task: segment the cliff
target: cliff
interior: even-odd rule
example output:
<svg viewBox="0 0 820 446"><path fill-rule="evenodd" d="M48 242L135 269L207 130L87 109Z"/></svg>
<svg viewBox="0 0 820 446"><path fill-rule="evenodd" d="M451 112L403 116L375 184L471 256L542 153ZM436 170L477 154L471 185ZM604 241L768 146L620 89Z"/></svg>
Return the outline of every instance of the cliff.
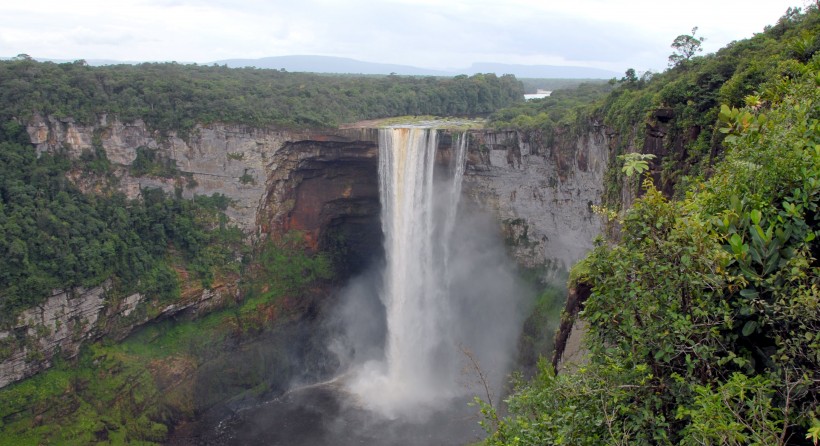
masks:
<svg viewBox="0 0 820 446"><path fill-rule="evenodd" d="M135 199L145 188L158 188L187 197L220 193L233 200L225 214L246 233L249 244L264 234L276 236L298 229L311 249L336 251L346 258L344 276L356 273L381 254L378 185L378 135L374 129L357 128L323 132L293 132L223 124L199 125L186 138L152 131L142 122L125 123L102 115L94 126L82 126L69 119L35 116L26 128L37 153L62 151L74 159L101 147L114 167L116 189ZM594 238L602 229L590 206L600 202L609 151L607 134L598 126L579 136L567 133L546 144L536 136L517 132L471 131L464 190L474 203L497 216L511 251L520 264L539 272L543 279L558 278L591 247ZM238 277L223 277L208 289L186 281L186 272L178 271L183 287L182 300L168 304L140 294L118 297L110 293L110 282L88 289L54 290L44 304L23 313L12 328L0 332L0 387L48 368L57 353L69 358L77 354L83 342L104 337L123 338L139 326L157 318L202 312L239 298ZM175 165L174 176L135 175L132 166L141 150L151 150ZM99 180L83 172L72 172L71 179L88 193L98 192ZM443 158L451 137L446 131L440 140Z"/></svg>
<svg viewBox="0 0 820 446"><path fill-rule="evenodd" d="M579 135L568 132L559 135L550 143L543 142L539 134L514 131L486 131L473 133L465 179L465 192L478 204L494 213L500 221L508 244L520 264L540 271L543 279L557 278L564 273L589 250L595 237L602 232L601 219L592 212L592 205L600 205L604 187L604 176L610 154L609 137L604 127L593 126Z"/></svg>
<svg viewBox="0 0 820 446"><path fill-rule="evenodd" d="M139 197L144 188L160 188L167 192L180 192L185 197L221 193L233 201L226 212L232 223L243 229L250 244L264 233L280 234L290 230L301 230L314 249L322 249L346 236L345 250L351 258L352 271L380 248L380 229L378 221L377 146L375 133L364 129L342 130L334 132L293 132L219 124L197 126L186 140L173 133L164 135L152 131L142 122L126 123L103 116L93 126L82 126L69 119L35 116L26 128L37 153L61 151L73 159L101 147L113 165L116 188L131 198ZM95 288L55 289L42 305L23 312L14 325L0 332L0 388L51 366L56 354L71 358L76 355L84 342L103 337L123 338L139 326L155 319L201 312L239 298L238 277L220 277L208 288L187 279L187 271L178 270L182 291L180 301L168 303L137 293L126 296L113 295L109 281ZM135 176L131 168L140 150L152 150L175 165L174 176ZM88 193L98 192L100 180L85 172L71 172L70 178Z"/></svg>

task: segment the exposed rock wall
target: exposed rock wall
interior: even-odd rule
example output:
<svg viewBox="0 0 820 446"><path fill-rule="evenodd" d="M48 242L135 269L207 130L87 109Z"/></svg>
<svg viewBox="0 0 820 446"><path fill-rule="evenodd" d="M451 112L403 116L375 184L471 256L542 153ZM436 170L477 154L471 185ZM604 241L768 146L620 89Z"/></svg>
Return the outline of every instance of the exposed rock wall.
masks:
<svg viewBox="0 0 820 446"><path fill-rule="evenodd" d="M377 133L366 129L352 129L329 132L294 132L219 124L198 126L186 140L174 134L164 135L152 131L141 121L126 123L102 116L95 125L82 126L69 119L35 116L26 128L38 153L62 151L75 158L101 147L114 165L120 190L134 199L146 188L160 188L169 193L180 188L184 197L221 193L234 201L226 213L253 241L260 233L301 229L317 248L323 238L360 233L356 225L379 240L377 168ZM104 336L124 338L136 327L155 319L185 312L200 312L240 297L236 277L218 279L210 289L186 282L185 273L181 270L182 298L177 302L163 303L144 295L113 296L109 282L90 289L55 290L42 305L25 311L10 329L0 331L0 388L50 367L56 354L74 357L84 342ZM134 161L140 148L155 150L165 159L173 160L181 176L177 178L133 176L129 167ZM364 236L347 244L361 256L373 240ZM70 178L86 190L93 191L93 183L80 172Z"/></svg>
<svg viewBox="0 0 820 446"><path fill-rule="evenodd" d="M133 329L149 321L186 312L202 312L236 299L238 290L235 282L218 283L208 290L197 287L186 289L180 300L172 303L160 303L138 292L118 299L111 294L110 280L99 286L90 288L79 287L67 290L54 290L44 303L23 312L17 319L17 323L10 330L0 330L0 344L3 348L0 357L0 388L51 367L56 355L68 358L76 356L84 342L106 336L121 339L131 333Z"/></svg>
<svg viewBox="0 0 820 446"><path fill-rule="evenodd" d="M108 284L90 289L79 288L70 292L56 290L43 305L27 310L18 318L22 323L10 331L0 331L0 340L25 340L0 363L0 387L36 373L39 369L50 366L53 355L59 349L68 356L76 355L82 342L92 334L90 328L95 326L104 305L104 294Z"/></svg>
<svg viewBox="0 0 820 446"><path fill-rule="evenodd" d="M35 116L28 126L28 132L38 152L64 150L78 158L84 150L92 150L96 139L112 163L126 167L133 162L140 147L157 150L195 181L180 183L177 179L131 176L127 168L120 171L120 188L131 197L138 197L142 188L158 187L170 192L180 186L185 197L221 193L235 201L227 213L248 235L288 229L303 229L315 245L319 243L320 229L347 212L372 214L376 190L377 130L356 128L324 132L293 132L219 124L197 126L188 139L151 131L143 122L125 123L103 116L95 126L79 126L69 119ZM600 219L592 213L591 206L600 203L610 150L610 138L604 127L591 125L583 132L558 134L545 143L541 135L507 131L472 131L464 191L480 205L497 215L518 260L526 266L537 267L545 265L554 270L566 270L590 248L593 238L602 231ZM447 147L448 134L442 136L442 147Z"/></svg>
<svg viewBox="0 0 820 446"><path fill-rule="evenodd" d="M479 205L494 212L498 217L514 255L522 265L542 271L544 278L548 279L565 272L591 248L594 238L602 232L602 220L592 210L592 205L600 205L604 186L604 176L610 153L609 137L604 127L592 126L580 135L570 133L556 135L551 142L543 142L537 134L525 134L513 131L499 132L486 131L472 133L464 191Z"/></svg>
<svg viewBox="0 0 820 446"><path fill-rule="evenodd" d="M299 229L309 247L345 257L340 274L349 275L361 271L372 259L382 256L382 242L378 177L378 139L376 130L362 130L363 139L356 142L322 141L304 141L288 143L275 155L276 168L271 171L268 190L259 218L268 224L262 230L272 234L279 234Z"/></svg>
<svg viewBox="0 0 820 446"><path fill-rule="evenodd" d="M357 128L324 132L294 132L219 124L199 126L185 139L174 134L162 135L147 128L143 122L125 123L103 115L94 126L81 126L69 119L34 116L27 129L37 152L64 151L74 158L100 147L115 166L119 188L131 198L138 197L143 189L157 187L168 191L181 190L184 197L222 193L234 201L227 214L253 240L262 233L279 234L294 228L303 232L311 247L342 249L350 257L351 273L381 251L377 173L378 135L375 129ZM464 179L464 192L480 206L496 214L515 257L521 264L542 271L546 279L559 275L584 255L602 229L600 220L590 208L601 201L604 173L609 157L609 139L603 128L593 127L581 134L558 134L547 144L539 136L515 132L471 131L467 174ZM103 336L124 337L138 326L151 320L185 311L201 311L239 297L235 278L227 278L208 290L190 286L179 302L159 305L146 295L110 296L108 283L90 289L56 290L42 306L26 311L11 330L0 331L0 387L49 367L56 353L75 356L83 342ZM174 161L183 179L133 176L129 168L141 148L157 151L163 158ZM440 162L447 162L450 134L441 135ZM71 179L93 191L81 174Z"/></svg>
<svg viewBox="0 0 820 446"><path fill-rule="evenodd" d="M296 132L236 125L217 124L197 126L186 140L172 132L167 135L152 131L140 120L127 124L103 115L94 126L80 126L70 119L36 116L29 122L27 130L38 153L65 150L71 156L77 158L86 150L94 151L95 139L101 145L110 161L118 166L129 166L137 158L137 148L156 149L163 157L174 161L179 171L194 181L142 176L133 177L126 168L120 171L120 189L131 198L137 197L143 188L160 188L170 193L177 187L181 187L186 198L198 195L222 194L235 201L226 214L248 234L257 233L265 222L258 222L257 218L267 196L272 172L280 169L281 160L275 158L275 154L288 144L301 141L311 141L346 144L362 140L375 142L373 134L365 129L350 129L331 132Z"/></svg>

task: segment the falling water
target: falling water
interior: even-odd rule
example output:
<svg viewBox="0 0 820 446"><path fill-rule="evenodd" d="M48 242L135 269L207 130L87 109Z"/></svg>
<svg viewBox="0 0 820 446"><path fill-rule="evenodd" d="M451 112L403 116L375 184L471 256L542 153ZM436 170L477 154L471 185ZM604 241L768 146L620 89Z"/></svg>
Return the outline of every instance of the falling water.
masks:
<svg viewBox="0 0 820 446"><path fill-rule="evenodd" d="M331 381L306 386L299 384L283 396L230 418L218 435L223 444L351 445L376 444L395 446L417 446L431 444L458 444L478 439L481 433L474 417L476 409L467 405L474 395L486 396L483 383L497 390L505 382L527 305L533 299L532 290L522 284L501 240L497 219L460 200L467 145L466 133L453 138L449 167L435 160L439 133L430 128L392 128L380 130L379 179L385 258L374 261L370 269L354 279L337 295L334 316L327 321L329 363L339 361L339 375ZM465 371L467 349L490 382L477 383L474 371Z"/></svg>
<svg viewBox="0 0 820 446"><path fill-rule="evenodd" d="M386 261L384 288L381 298L386 310L387 337L384 363L369 363L367 370L354 385L354 391L363 395L369 403L390 416L397 407L428 405L464 392L455 381L459 373L462 359L459 349L459 334L454 329L454 309L451 297L453 284L449 266L452 257L451 240L457 228L457 219L466 151L466 135L455 138L449 175L434 175L438 133L434 128L381 128L379 136L379 157L380 192Z"/></svg>

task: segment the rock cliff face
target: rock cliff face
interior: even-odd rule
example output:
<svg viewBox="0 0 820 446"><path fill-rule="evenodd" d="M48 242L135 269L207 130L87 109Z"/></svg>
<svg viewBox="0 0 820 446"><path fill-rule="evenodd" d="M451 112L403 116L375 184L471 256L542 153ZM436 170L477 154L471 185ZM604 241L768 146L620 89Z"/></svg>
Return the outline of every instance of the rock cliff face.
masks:
<svg viewBox="0 0 820 446"><path fill-rule="evenodd" d="M69 119L35 116L28 125L29 136L38 153L62 151L77 159L85 152L101 148L114 165L120 190L131 198L137 198L145 188L160 188L168 192L181 189L183 196L222 194L234 201L226 213L246 234L250 243L263 233L278 234L288 230L301 230L314 248L338 248L353 258L352 269L381 250L377 174L377 134L364 128L330 132L292 132L218 124L198 127L186 140L174 134L161 135L148 129L143 122L125 123L103 116L93 126L80 126ZM105 336L122 338L138 326L155 319L185 312L199 312L239 297L237 278L224 278L207 290L193 284L184 284L181 301L162 305L140 294L118 298L110 295L108 283L89 289L55 290L43 305L24 312L11 329L0 331L0 387L32 375L50 366L56 353L71 357L77 354L83 342ZM179 174L171 178L132 175L129 167L137 157L138 151L154 150L165 159L174 161ZM94 183L79 172L71 178L90 193L94 191Z"/></svg>
<svg viewBox="0 0 820 446"><path fill-rule="evenodd" d="M476 132L472 134L464 191L475 201L498 216L508 243L518 261L524 266L541 270L544 278L548 279L565 272L591 248L593 240L602 230L600 217L592 212L592 205L600 205L603 191L604 175L609 159L609 138L604 127L592 127L581 135L559 134L548 144L534 136L515 132Z"/></svg>
<svg viewBox="0 0 820 446"><path fill-rule="evenodd" d="M89 289L80 288L69 292L58 290L41 306L27 310L18 318L22 323L11 331L0 331L0 341L21 340L27 341L0 364L0 387L36 373L38 369L50 366L51 358L58 349L68 356L77 355L80 344L91 335L90 327L95 327L104 303L106 285Z"/></svg>
<svg viewBox="0 0 820 446"><path fill-rule="evenodd" d="M94 126L80 126L69 119L35 116L27 127L32 143L38 152L61 151L78 158L86 151L103 150L115 167L119 189L133 199L145 188L160 188L168 192L179 191L186 197L221 193L234 201L226 213L246 233L250 243L264 233L274 236L298 229L313 249L334 250L345 257L351 275L382 254L378 176L378 135L375 129L358 128L323 132L293 132L218 124L197 127L187 138L153 132L143 122L125 123L102 116ZM540 270L546 279L564 272L591 247L593 239L601 230L599 218L592 213L591 206L600 202L609 150L605 130L594 127L581 135L557 135L550 144L517 132L471 131L464 191L475 203L496 215L516 259L523 265ZM109 283L90 289L56 290L42 306L26 311L11 330L0 331L0 387L48 368L56 354L75 356L83 342L104 336L123 337L144 322L186 311L199 312L239 297L236 278L226 278L211 289L189 286L180 302L159 307L149 297L136 294L118 299L108 295ZM141 150L152 150L175 163L178 175L171 178L134 176L129 168ZM446 132L440 137L440 162L446 162L451 135ZM90 193L94 191L93 183L79 173L71 178Z"/></svg>
<svg viewBox="0 0 820 446"><path fill-rule="evenodd" d="M592 205L600 205L604 194L605 175L614 146L613 134L604 127L592 124L585 130L576 129L555 135L547 142L537 133L525 134L517 132L477 132L472 134L465 185L465 192L481 206L495 213L501 224L507 243L520 265L533 269L545 281L554 281L560 286L564 286L567 271L592 248L594 239L603 231L602 218L593 212ZM555 345L559 351L553 360L557 366L562 359L582 360L584 353L580 350L583 325L573 323L574 317L561 322L559 334ZM582 304L571 296L570 301L577 304L571 307L576 315ZM551 332L539 335L551 336Z"/></svg>
<svg viewBox="0 0 820 446"><path fill-rule="evenodd" d="M378 176L378 136L375 130L360 129L358 140L317 139L288 142L276 153L268 177L266 194L258 218L263 232L276 235L292 230L301 231L310 247L346 256L344 275L360 271L372 259L381 256L382 246Z"/></svg>
<svg viewBox="0 0 820 446"><path fill-rule="evenodd" d="M85 151L93 151L95 143L103 148L109 160L117 166L130 166L137 157L138 149L157 150L164 158L174 161L179 171L186 176L185 182L177 178L133 177L126 168L120 172L120 189L131 198L138 197L143 188L160 188L171 193L177 186L182 188L184 197L220 193L235 201L226 214L248 234L257 234L267 222L256 221L268 192L272 172L281 170L280 165L289 161L275 154L282 148L303 141L315 141L317 145L354 143L363 139L372 145L376 143L372 133L362 129L340 130L332 133L279 131L270 129L261 129L238 125L217 124L197 127L186 140L175 134L162 135L149 129L142 121L124 123L103 115L94 126L82 126L69 119L35 116L28 125L28 133L38 152L65 150L71 157L78 157ZM311 157L290 150L291 155L305 159Z"/></svg>

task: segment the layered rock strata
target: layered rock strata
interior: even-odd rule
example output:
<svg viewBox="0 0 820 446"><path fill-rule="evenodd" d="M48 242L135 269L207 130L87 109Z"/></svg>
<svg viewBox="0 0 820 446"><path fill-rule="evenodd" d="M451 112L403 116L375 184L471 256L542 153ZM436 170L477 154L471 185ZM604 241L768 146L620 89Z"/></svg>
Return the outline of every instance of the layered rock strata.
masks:
<svg viewBox="0 0 820 446"><path fill-rule="evenodd" d="M472 133L467 172L464 180L466 193L482 207L493 212L501 223L508 244L520 265L541 271L544 279L559 278L592 247L592 242L602 229L601 217L593 212L593 205L600 205L604 187L604 177L610 154L609 136L602 126L592 126L583 134L558 134L549 142L540 141L537 134L529 134L513 131L488 131Z"/></svg>
<svg viewBox="0 0 820 446"><path fill-rule="evenodd" d="M147 188L159 188L188 197L221 193L233 201L226 214L245 232L250 243L264 234L277 236L292 230L299 230L311 248L332 251L346 259L347 274L354 274L383 253L378 192L378 135L375 129L357 128L329 131L286 131L225 124L199 125L187 137L153 131L140 121L127 123L102 115L94 125L82 126L69 119L36 116L27 124L31 141L38 153L62 151L75 159L87 151L102 150L115 167L119 189L133 199ZM600 202L609 154L609 137L601 126L592 126L580 134L557 134L547 143L538 135L508 131L469 131L468 169L464 179L464 192L479 206L493 213L498 219L513 254L521 265L540 271L545 279L557 278L589 250L602 225L591 207ZM151 307L150 296L134 295L122 297L109 296L107 283L91 289L55 290L42 306L25 311L14 326L0 333L0 362L0 387L48 368L57 352L75 356L83 342L104 336L123 337L140 324L184 311L198 312L239 297L236 281L229 278L211 289L190 289L179 302L159 308ZM141 150L150 150L174 164L176 175L169 177L135 176L130 168ZM439 162L448 163L452 134L444 131L440 138ZM94 183L79 173L71 178L90 193L94 191Z"/></svg>
<svg viewBox="0 0 820 446"><path fill-rule="evenodd" d="M265 233L280 234L290 230L299 230L313 248L334 248L351 257L351 272L379 252L381 246L377 176L377 135L371 130L355 129L326 132L297 132L219 124L198 126L186 137L152 131L141 121L126 123L102 115L95 125L82 126L70 119L36 116L28 124L27 129L36 152L62 152L73 158L101 149L114 166L118 189L130 198L138 198L146 188L160 188L167 192L180 191L184 197L220 193L231 199L232 203L226 212L232 222L245 231L249 244ZM152 320L185 312L197 313L240 297L236 278L225 278L207 289L183 282L181 300L168 304L159 304L150 296L135 294L128 296L111 296L109 282L89 289L54 290L44 303L21 314L14 325L0 332L0 387L32 375L51 366L55 355L75 356L84 342L106 336L122 339L136 327ZM175 174L169 177L135 176L130 168L141 150L155 151L163 160L172 161ZM86 191L94 193L96 182L85 174L76 172L68 176ZM185 281L186 272L180 271L180 279Z"/></svg>

